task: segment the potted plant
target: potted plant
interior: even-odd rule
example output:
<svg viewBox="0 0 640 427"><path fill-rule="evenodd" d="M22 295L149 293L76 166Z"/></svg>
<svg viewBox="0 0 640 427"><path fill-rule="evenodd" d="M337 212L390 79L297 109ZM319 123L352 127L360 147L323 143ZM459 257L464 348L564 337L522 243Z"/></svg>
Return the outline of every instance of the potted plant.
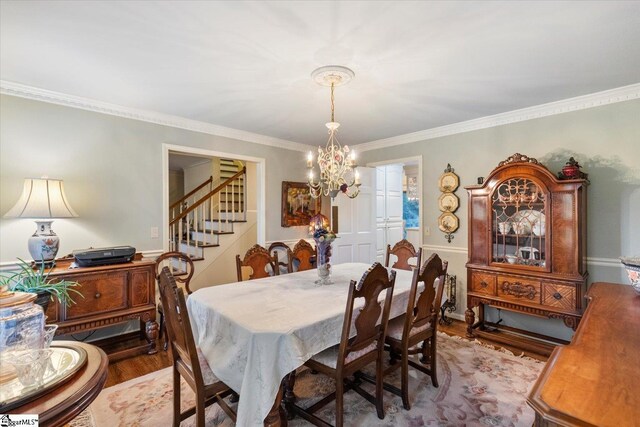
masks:
<svg viewBox="0 0 640 427"><path fill-rule="evenodd" d="M10 290L37 294L38 296L35 302L43 308L46 313L49 302L53 300L54 296L63 304L67 306L75 303L72 297L73 293L82 296L80 292L74 288L81 285L76 282L65 280L57 280L48 278L51 270L45 272L45 266L43 260L37 269L32 268L30 264L19 258L19 271L0 276L0 285L7 285Z"/></svg>

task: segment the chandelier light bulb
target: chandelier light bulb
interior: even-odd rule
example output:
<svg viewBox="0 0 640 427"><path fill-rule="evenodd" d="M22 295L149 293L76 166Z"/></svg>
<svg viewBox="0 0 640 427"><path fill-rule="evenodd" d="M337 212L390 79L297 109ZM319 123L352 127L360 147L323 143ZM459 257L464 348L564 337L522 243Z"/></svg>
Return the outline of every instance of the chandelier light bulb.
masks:
<svg viewBox="0 0 640 427"><path fill-rule="evenodd" d="M310 150L307 155L307 167L311 168L312 166L313 158L313 154Z"/></svg>
<svg viewBox="0 0 640 427"><path fill-rule="evenodd" d="M360 184L360 180L359 171L357 170L355 170L355 185L359 185Z"/></svg>

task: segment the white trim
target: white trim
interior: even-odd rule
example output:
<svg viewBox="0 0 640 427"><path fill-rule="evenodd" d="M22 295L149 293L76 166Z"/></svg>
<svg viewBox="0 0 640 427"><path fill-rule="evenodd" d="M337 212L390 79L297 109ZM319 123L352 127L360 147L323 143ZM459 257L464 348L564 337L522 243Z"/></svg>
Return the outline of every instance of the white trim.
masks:
<svg viewBox="0 0 640 427"><path fill-rule="evenodd" d="M634 84L604 91L562 100L470 120L411 133L354 145L357 150L362 152L406 144L477 130L549 116L611 104L640 98L640 83Z"/></svg>
<svg viewBox="0 0 640 427"><path fill-rule="evenodd" d="M173 151L190 154L195 154L212 157L220 157L253 162L257 164L256 171L257 187L257 244L263 244L266 240L266 159L238 154L222 152L172 144L162 143L162 168L163 192L162 196L163 202L163 246L165 250L169 250L169 202L168 198L169 188L169 152Z"/></svg>
<svg viewBox="0 0 640 427"><path fill-rule="evenodd" d="M423 250L428 250L434 252L447 252L454 253L467 254L467 248L461 247L452 246L432 245L424 244L426 245L422 245Z"/></svg>
<svg viewBox="0 0 640 427"><path fill-rule="evenodd" d="M456 311L454 311L454 312L446 314L446 317L455 319L461 321L465 321L465 316L463 313L459 313ZM461 307L458 309L463 310L465 309L465 307Z"/></svg>
<svg viewBox="0 0 640 427"><path fill-rule="evenodd" d="M177 128L254 143L269 146L304 152L315 148L309 145L241 130L220 126L205 122L193 120L178 116L165 114L149 110L137 109L104 102L34 87L4 80L0 80L0 93L8 95L90 111Z"/></svg>
<svg viewBox="0 0 640 427"><path fill-rule="evenodd" d="M622 268L624 267L619 259L613 258L605 258L587 257L587 264L591 265L609 267L617 267Z"/></svg>
<svg viewBox="0 0 640 427"><path fill-rule="evenodd" d="M315 245L313 238L299 238L297 239L277 240L269 241L265 242L265 243L264 247L267 248L272 244L276 242L280 242L285 244L291 248L291 250L300 239L304 240L311 244L312 246Z"/></svg>
<svg viewBox="0 0 640 427"><path fill-rule="evenodd" d="M367 167L374 167L392 164L399 164L412 163L416 161L418 162L418 194L420 195L419 204L419 245L423 246L423 224L424 206L423 183L423 158L422 154L417 156L414 156L397 159L388 160L377 162L367 163Z"/></svg>

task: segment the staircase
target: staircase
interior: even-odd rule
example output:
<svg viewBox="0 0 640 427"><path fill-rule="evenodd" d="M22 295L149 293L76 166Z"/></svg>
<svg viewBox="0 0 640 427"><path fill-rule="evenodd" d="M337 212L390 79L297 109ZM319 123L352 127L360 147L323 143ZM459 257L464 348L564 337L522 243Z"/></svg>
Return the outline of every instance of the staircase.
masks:
<svg viewBox="0 0 640 427"><path fill-rule="evenodd" d="M220 175L217 179L212 176L170 206L169 224L170 250L182 252L187 255L194 261L204 260L211 248L218 248L225 243L230 244L232 239L224 239L224 236L232 235L236 232L235 228L247 223L246 167L239 161L227 159L220 159Z"/></svg>

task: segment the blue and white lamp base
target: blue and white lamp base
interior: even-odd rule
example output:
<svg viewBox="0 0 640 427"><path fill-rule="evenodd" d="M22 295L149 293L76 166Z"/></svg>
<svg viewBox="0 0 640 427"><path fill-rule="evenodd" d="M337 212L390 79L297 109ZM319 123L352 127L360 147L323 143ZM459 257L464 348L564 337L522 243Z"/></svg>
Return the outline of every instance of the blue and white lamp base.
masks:
<svg viewBox="0 0 640 427"><path fill-rule="evenodd" d="M50 266L55 265L55 260L59 247L59 238L51 229L52 220L48 221L35 221L37 225L37 229L33 235L28 239L28 248L31 256L37 264L44 262L45 265Z"/></svg>

